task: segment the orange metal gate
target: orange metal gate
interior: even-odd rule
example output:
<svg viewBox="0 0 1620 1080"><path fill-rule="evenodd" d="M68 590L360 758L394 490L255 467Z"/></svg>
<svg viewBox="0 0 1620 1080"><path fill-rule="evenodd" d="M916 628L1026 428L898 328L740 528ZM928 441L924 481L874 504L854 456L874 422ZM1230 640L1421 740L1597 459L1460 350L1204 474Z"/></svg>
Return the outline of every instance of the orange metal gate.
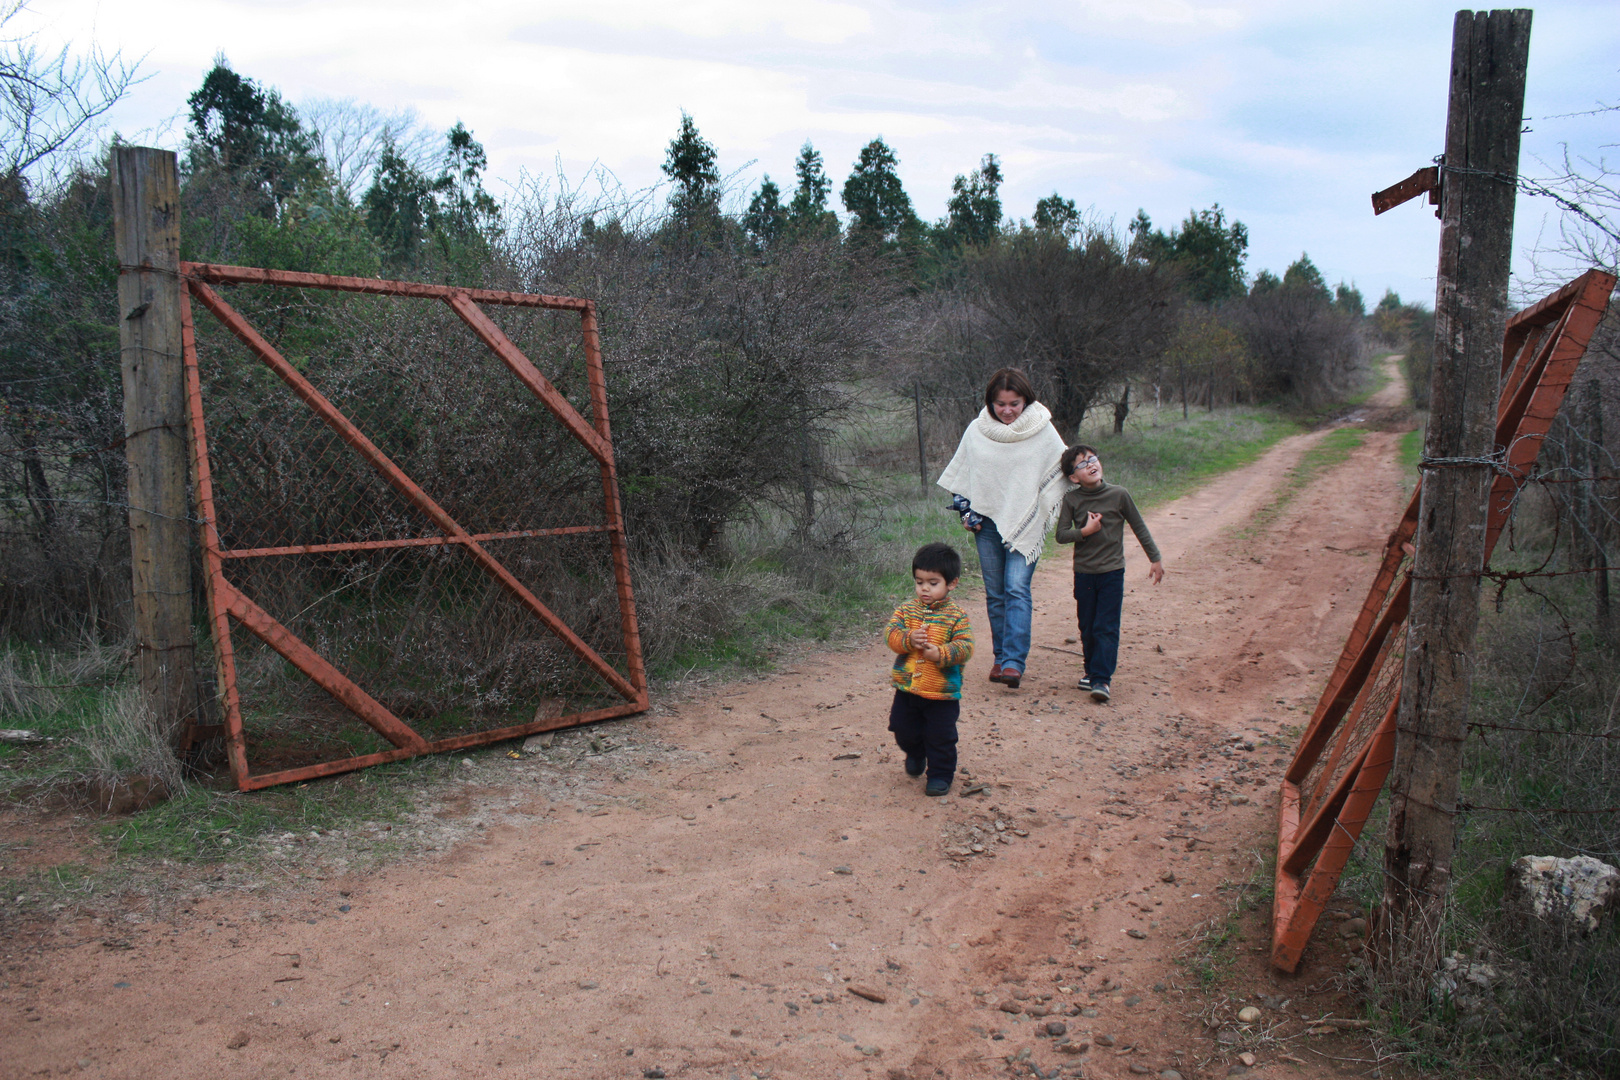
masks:
<svg viewBox="0 0 1620 1080"><path fill-rule="evenodd" d="M594 306L590 300L186 262L183 333L196 503L223 730L233 777L243 791L640 712L648 705ZM542 319L529 329L564 353L574 393L587 397L591 421L527 357L484 306ZM236 342L192 320L195 299ZM256 320L223 299L228 290L260 306ZM579 319L577 339L560 332L553 312ZM233 642L233 620L253 636ZM569 520L595 507L599 521ZM255 757L273 766L255 773Z"/></svg>
<svg viewBox="0 0 1620 1080"><path fill-rule="evenodd" d="M1379 570L1282 784L1273 921L1272 964L1294 971L1383 787L1393 763L1410 591L1410 574L1421 490L1421 478L1403 518L1390 537ZM1489 496L1485 560L1489 560L1523 483L1529 477L1592 334L1605 313L1617 278L1594 269L1508 320L1505 334L1496 446L1504 448Z"/></svg>

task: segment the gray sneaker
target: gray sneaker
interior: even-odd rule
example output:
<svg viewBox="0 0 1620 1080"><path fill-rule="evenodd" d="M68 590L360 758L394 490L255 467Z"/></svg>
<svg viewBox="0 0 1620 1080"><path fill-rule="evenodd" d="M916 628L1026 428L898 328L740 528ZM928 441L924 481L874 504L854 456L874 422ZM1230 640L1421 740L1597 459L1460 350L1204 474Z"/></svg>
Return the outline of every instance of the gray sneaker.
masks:
<svg viewBox="0 0 1620 1080"><path fill-rule="evenodd" d="M1109 684L1101 682L1091 683L1090 690L1090 695L1094 701L1101 702L1105 702L1109 701L1111 696Z"/></svg>
<svg viewBox="0 0 1620 1080"><path fill-rule="evenodd" d="M1092 687L1090 676L1082 676L1078 681L1078 688L1084 691L1090 691Z"/></svg>

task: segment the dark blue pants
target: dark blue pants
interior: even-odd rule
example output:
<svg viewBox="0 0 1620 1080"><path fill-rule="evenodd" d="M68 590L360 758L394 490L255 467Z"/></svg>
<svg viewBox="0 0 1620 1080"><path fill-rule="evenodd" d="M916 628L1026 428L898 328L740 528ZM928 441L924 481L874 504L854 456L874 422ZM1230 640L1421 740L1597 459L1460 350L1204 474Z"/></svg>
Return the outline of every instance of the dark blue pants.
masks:
<svg viewBox="0 0 1620 1080"><path fill-rule="evenodd" d="M909 758L925 758L927 778L951 780L956 770L960 701L931 699L896 690L889 717L889 730L894 733L896 743Z"/></svg>
<svg viewBox="0 0 1620 1080"><path fill-rule="evenodd" d="M1077 617L1086 674L1093 682L1110 683L1117 665L1124 586L1124 567L1114 571L1098 574L1075 573L1074 597L1077 603Z"/></svg>

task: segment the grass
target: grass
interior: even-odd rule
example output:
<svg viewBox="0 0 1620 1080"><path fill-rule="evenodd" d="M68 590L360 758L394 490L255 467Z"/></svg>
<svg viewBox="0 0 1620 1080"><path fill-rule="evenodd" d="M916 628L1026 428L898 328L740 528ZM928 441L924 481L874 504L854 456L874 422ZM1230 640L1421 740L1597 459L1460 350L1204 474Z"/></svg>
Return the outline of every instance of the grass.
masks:
<svg viewBox="0 0 1620 1080"><path fill-rule="evenodd" d="M1401 469L1407 478L1407 487L1410 488L1416 484L1418 466L1422 456L1425 434L1423 428L1417 428L1402 434L1399 445L1398 460Z"/></svg>
<svg viewBox="0 0 1620 1080"><path fill-rule="evenodd" d="M1323 437L1303 454L1299 462L1291 469L1271 501L1256 513L1250 523L1239 532L1243 536L1252 536L1270 527L1298 494L1306 489L1323 473L1347 460L1364 443L1364 433L1358 429L1346 427L1335 429Z"/></svg>

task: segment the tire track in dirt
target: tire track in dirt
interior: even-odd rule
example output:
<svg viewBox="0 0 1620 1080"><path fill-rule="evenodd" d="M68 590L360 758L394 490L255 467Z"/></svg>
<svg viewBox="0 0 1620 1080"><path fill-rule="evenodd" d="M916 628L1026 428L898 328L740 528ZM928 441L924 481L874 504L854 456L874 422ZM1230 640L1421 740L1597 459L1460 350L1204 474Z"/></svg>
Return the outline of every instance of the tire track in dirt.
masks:
<svg viewBox="0 0 1620 1080"><path fill-rule="evenodd" d="M597 729L645 752L625 757L490 759L467 771L465 813L489 823L442 857L320 883L278 900L214 899L173 920L139 925L134 949L107 949L105 928L63 926L63 946L0 993L0 1076L70 1069L107 1077L307 1075L641 1077L968 1077L1022 1074L1128 1077L1130 1065L1218 1076L1212 1040L1185 1016L1195 1008L1177 946L1231 906L1220 886L1246 880L1275 841L1275 790L1288 752L1335 658L1404 494L1393 432L1368 432L1362 447L1295 497L1259 536L1243 531L1322 432L1288 438L1251 465L1147 516L1169 570L1163 586L1150 587L1140 550L1130 550L1121 664L1112 704L1098 707L1076 689L1069 571L1063 550L1038 571L1034 654L1017 692L987 683L988 651L970 664L962 724L964 777L948 799L930 800L903 773L886 731L888 653L880 642L788 658L787 672L666 703L659 714ZM1238 979L1266 981L1262 940L1238 956ZM968 612L984 628L983 601L968 597ZM1061 1037L1038 1034L1055 1019L1067 1026Z"/></svg>

